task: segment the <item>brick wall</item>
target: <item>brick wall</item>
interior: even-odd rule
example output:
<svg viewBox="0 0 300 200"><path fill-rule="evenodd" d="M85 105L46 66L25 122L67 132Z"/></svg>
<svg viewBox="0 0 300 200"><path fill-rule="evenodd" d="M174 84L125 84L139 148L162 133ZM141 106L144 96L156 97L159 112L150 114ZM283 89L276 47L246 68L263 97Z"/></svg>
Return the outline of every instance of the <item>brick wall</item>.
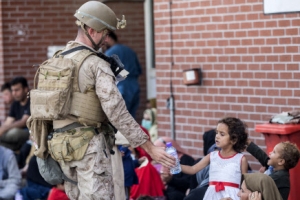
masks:
<svg viewBox="0 0 300 200"><path fill-rule="evenodd" d="M299 97L300 93L299 85L300 71L299 73L300 13L263 15L263 0L192 0L188 1L180 0L173 0L171 7L172 18L171 20L169 0L154 0L155 38L155 45L157 77L158 122L159 135L171 135L169 111L165 106L165 100L170 96L169 83L171 61L175 60L172 72L174 89L176 113L175 119L176 123L176 133L179 143L196 158L202 156L202 138L203 132L215 127L218 120L225 116L232 116L239 117L247 123L251 139L265 149L265 143L262 134L254 132L255 125L269 120L272 115L285 111L299 109L300 101ZM203 69L203 86L187 86L183 85L182 70L199 67ZM248 156L253 169L258 169L258 164L253 157ZM172 34L170 28L172 20Z"/></svg>
<svg viewBox="0 0 300 200"><path fill-rule="evenodd" d="M27 78L32 89L33 83L33 79L36 68L32 68L33 64L39 64L47 58L47 47L50 45L64 45L69 41L75 39L77 31L73 14L86 0L63 0L57 1L35 0L19 1L21 0L13 0L11 1L0 1L1 9L2 25L0 31L2 36L0 46L0 84L2 85L4 81L9 81L16 76L23 76ZM128 27L132 27L121 32L125 34L121 37L121 41L131 46L137 52L143 67L145 66L144 33L143 3L121 3L123 4L114 3L116 8L115 12L119 17L120 10L124 10L128 21ZM145 75L141 78L142 92L142 100L141 105L145 104L146 92ZM0 120L5 119L5 110L3 104L0 105ZM134 8L135 12L130 11L129 7ZM142 107L140 112L145 108Z"/></svg>
<svg viewBox="0 0 300 200"><path fill-rule="evenodd" d="M64 0L58 1L31 0L27 1L13 0L11 1L1 1L2 25L1 29L3 41L3 63L0 63L3 70L3 74L1 77L5 81L9 81L16 76L24 76L28 80L31 89L33 86L33 80L36 69L31 66L42 63L47 57L47 47L50 45L65 45L67 41L75 39L77 27L74 23L75 19L73 15L76 9L85 1L81 0L73 1ZM1 119L5 119L5 115L1 115Z"/></svg>
<svg viewBox="0 0 300 200"><path fill-rule="evenodd" d="M4 71L3 66L3 40L2 25L3 27L2 20L2 15L0 15L0 84L2 85L4 82L3 69ZM1 122L4 118L3 116L5 115L6 111L5 104L4 106L3 100L1 97L0 102L0 120ZM0 10L2 10L2 6L0 2Z"/></svg>

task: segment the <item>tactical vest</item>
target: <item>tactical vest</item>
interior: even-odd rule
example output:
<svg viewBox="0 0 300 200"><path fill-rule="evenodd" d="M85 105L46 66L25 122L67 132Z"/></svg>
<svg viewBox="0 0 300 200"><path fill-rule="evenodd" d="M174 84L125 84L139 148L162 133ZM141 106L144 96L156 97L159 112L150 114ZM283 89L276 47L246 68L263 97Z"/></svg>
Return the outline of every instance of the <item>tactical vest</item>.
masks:
<svg viewBox="0 0 300 200"><path fill-rule="evenodd" d="M80 91L78 79L79 77L79 71L82 64L85 59L89 56L93 54L95 54L90 51L86 50L81 50L73 56L71 57L74 62L76 67L74 76L73 85L72 101L71 102L70 115L76 116L79 123L89 126L99 127L101 126L101 122L105 121L107 119L105 114L102 108L98 97L95 90L95 87L87 90L84 94Z"/></svg>
<svg viewBox="0 0 300 200"><path fill-rule="evenodd" d="M102 122L106 120L106 116L102 109L101 105L95 91L95 87L89 89L83 93L80 91L78 79L79 77L79 71L82 64L87 57L91 55L97 55L97 54L86 49L77 51L78 47L62 52L60 51L56 52L53 57L42 63L36 73L34 84L34 89L35 87L36 78L38 74L38 88L30 91L31 101L31 115L33 119L44 120L61 120L66 119L67 115L71 115L76 117L78 122L87 126L100 127ZM67 55L73 52L76 52L71 56Z"/></svg>

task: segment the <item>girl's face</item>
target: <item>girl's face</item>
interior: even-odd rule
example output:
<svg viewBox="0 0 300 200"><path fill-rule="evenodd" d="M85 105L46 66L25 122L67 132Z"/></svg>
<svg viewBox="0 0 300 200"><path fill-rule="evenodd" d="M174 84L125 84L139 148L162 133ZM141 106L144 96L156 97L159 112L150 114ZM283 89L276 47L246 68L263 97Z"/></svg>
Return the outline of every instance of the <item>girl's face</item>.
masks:
<svg viewBox="0 0 300 200"><path fill-rule="evenodd" d="M228 126L226 124L220 123L217 125L216 132L216 136L215 138L216 146L220 148L229 147L227 146L232 145L230 138L230 136L228 132Z"/></svg>
<svg viewBox="0 0 300 200"><path fill-rule="evenodd" d="M246 181L243 181L241 187L241 188L237 195L238 195L239 198L240 196L240 200L248 200L249 198L248 199L250 192L251 194L251 191L247 189L245 182Z"/></svg>

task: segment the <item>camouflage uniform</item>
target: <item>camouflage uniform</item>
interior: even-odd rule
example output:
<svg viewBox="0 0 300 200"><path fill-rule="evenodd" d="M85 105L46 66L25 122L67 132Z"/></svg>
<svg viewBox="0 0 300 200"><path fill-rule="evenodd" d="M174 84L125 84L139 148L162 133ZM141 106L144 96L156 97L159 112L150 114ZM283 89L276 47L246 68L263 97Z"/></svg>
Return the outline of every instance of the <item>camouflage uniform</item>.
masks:
<svg viewBox="0 0 300 200"><path fill-rule="evenodd" d="M148 137L140 128L139 124L134 120L127 110L125 103L116 85L114 76L110 68L109 64L95 55L90 55L83 63L79 72L79 84L81 92L85 92L89 88L95 87L96 93L101 103L102 108L107 118L127 139L132 147L136 147L139 146L147 141ZM109 151L107 148L105 154L102 147L105 145L104 133L100 133L92 138L83 159L79 161L63 162L60 163L64 173L70 178L78 182L77 186L69 182L65 182L65 186L66 192L70 199L79 199L86 200L90 199L105 200L110 200L114 199L114 192L112 174L111 159ZM73 41L68 43L65 50L67 50L84 44ZM77 121L70 116L68 119L62 121L61 124ZM54 128L62 128L60 127L55 127L55 120L54 122ZM71 57L73 53L67 56Z"/></svg>

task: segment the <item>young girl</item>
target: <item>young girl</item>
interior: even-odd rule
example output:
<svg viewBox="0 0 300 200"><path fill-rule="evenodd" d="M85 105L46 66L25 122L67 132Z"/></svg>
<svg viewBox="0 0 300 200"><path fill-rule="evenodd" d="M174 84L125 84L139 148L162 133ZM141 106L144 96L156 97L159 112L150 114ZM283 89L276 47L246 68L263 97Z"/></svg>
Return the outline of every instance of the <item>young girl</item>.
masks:
<svg viewBox="0 0 300 200"><path fill-rule="evenodd" d="M221 199L222 198L230 197L234 200L239 200L238 194L241 180L241 174L247 173L248 165L246 158L240 152L244 150L246 146L246 142L248 137L246 130L246 126L240 119L229 117L219 120L217 125L216 132L215 142L217 147L222 149L219 151L215 151L209 154L196 164L192 166L181 165L183 173L190 174L194 174L201 170L210 164L209 175L209 186L204 196L203 200Z"/></svg>

